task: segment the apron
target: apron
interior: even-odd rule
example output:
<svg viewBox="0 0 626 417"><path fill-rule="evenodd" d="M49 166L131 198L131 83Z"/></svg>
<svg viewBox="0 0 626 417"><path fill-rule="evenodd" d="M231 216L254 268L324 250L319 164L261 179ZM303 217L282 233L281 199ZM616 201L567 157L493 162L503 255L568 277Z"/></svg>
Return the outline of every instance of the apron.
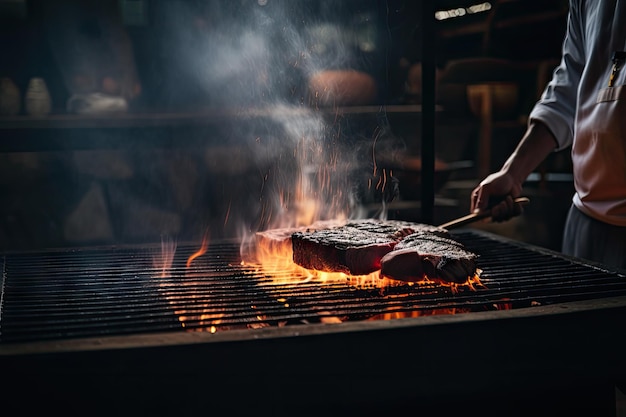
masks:
<svg viewBox="0 0 626 417"><path fill-rule="evenodd" d="M613 28L609 38L603 40L600 46L594 41L585 46L586 65L580 81L575 128L575 137L572 147L572 160L576 193L574 203L576 207L589 216L603 222L619 226L626 226L626 51L626 20L626 2L617 0L613 7L604 6L601 10L588 10L588 14L595 15L599 20L586 21L587 31L597 31L597 24L602 24ZM600 7L598 2L586 2L586 8ZM612 60L615 52L623 54L618 61Z"/></svg>
<svg viewBox="0 0 626 417"><path fill-rule="evenodd" d="M566 223L563 241L563 253L626 269L626 51L626 17L626 2L616 0L614 11L605 6L601 12L597 9L599 20L585 22L592 27L601 23L614 28L607 45L590 44L586 46L587 63L579 87L579 102L575 125L575 136L572 147L572 161L576 193ZM587 2L586 7L598 7L599 3ZM618 60L613 59L617 51Z"/></svg>

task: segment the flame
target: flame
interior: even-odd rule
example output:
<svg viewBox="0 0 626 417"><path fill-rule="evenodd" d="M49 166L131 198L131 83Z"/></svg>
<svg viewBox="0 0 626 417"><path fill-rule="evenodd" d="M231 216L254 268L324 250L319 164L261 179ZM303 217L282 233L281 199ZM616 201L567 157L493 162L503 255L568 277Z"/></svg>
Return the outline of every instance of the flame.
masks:
<svg viewBox="0 0 626 417"><path fill-rule="evenodd" d="M192 331L216 333L218 330L218 325L222 324L225 313L217 311L215 305L206 301L206 295L197 295L193 292L190 296L191 300L205 300L201 303L192 302L193 310L176 310L175 313L178 317L178 319L183 327L187 327L192 323L194 327ZM193 278L203 278L205 274L191 272L190 267L193 261L207 252L209 241L209 231L208 228L205 232L199 249L188 258L186 264L185 279L182 284L192 286L201 284Z"/></svg>
<svg viewBox="0 0 626 417"><path fill-rule="evenodd" d="M206 331L214 333L218 330L218 326L222 323L224 313L215 310L215 306L211 303L206 301L205 295L197 295L192 293L187 295L185 305L192 305L194 309L175 309L174 314L176 315L181 326L189 331L197 331L201 332ZM153 256L153 266L161 279L170 276L177 247L176 241L168 237L161 240L160 254ZM206 253L209 241L209 235L208 230L204 234L200 249L187 258L184 280L174 285L190 286L194 286L199 284L195 277L203 277L199 274L190 273L189 268L194 260ZM174 306L180 302L178 293L166 293L166 297L169 303ZM167 290L172 284L164 280L161 286ZM193 302L197 300L202 300L202 302Z"/></svg>
<svg viewBox="0 0 626 417"><path fill-rule="evenodd" d="M306 269L294 263L291 241L291 234L296 231L303 231L311 228L334 226L344 224L345 220L315 222L309 227L274 229L264 234L260 232L253 241L248 242L248 249L241 252L249 254L243 258L242 264L253 268L257 271L262 271L272 277L272 283L278 285L312 282L331 283L346 283L361 288L378 288L396 285L405 285L405 283L381 277L379 271L364 275L351 275L341 272L330 272Z"/></svg>
<svg viewBox="0 0 626 417"><path fill-rule="evenodd" d="M203 236L203 237L200 249L193 254L189 257L186 263L186 267L189 268L193 260L206 253L208 246L208 229Z"/></svg>
<svg viewBox="0 0 626 417"><path fill-rule="evenodd" d="M240 251L247 254L241 264L254 268L257 272L261 271L272 277L272 283L279 285L310 282L331 283L345 283L360 288L384 288L396 286L429 285L435 284L448 287L453 293L457 293L460 287L467 287L471 290L475 290L477 286L485 287L480 280L481 269L479 269L463 283L452 283L430 278L426 276L416 282L407 282L390 279L381 275L380 270L375 271L367 275L352 275L341 272L330 272L307 269L293 263L293 254L290 235L297 231L303 231L323 227L343 225L346 221L329 221L327 222L317 222L308 227L275 229L257 234L255 239L247 243L249 249Z"/></svg>
<svg viewBox="0 0 626 417"><path fill-rule="evenodd" d="M458 293L459 289L463 287L466 287L475 292L476 287L480 287L487 288L481 281L480 276L483 270L477 269L474 275L467 278L465 282L460 283L448 282L436 279L434 279L424 276L422 280L417 282L417 284L435 283L444 287L448 287L452 293Z"/></svg>
<svg viewBox="0 0 626 417"><path fill-rule="evenodd" d="M182 327L190 331L216 333L225 315L224 311L219 311L211 301L207 302L206 295L197 295L193 293L186 295L184 305L192 306L192 308L186 309L176 309L174 312L177 317ZM186 273L184 281L179 285L186 286L202 285L193 278L201 274L190 274ZM173 305L176 301L176 295L168 298Z"/></svg>
<svg viewBox="0 0 626 417"><path fill-rule="evenodd" d="M177 245L176 241L169 237L165 237L161 236L161 251L155 256L153 256L153 266L156 270L160 270L159 277L166 277L170 272L173 263L174 257L176 251Z"/></svg>

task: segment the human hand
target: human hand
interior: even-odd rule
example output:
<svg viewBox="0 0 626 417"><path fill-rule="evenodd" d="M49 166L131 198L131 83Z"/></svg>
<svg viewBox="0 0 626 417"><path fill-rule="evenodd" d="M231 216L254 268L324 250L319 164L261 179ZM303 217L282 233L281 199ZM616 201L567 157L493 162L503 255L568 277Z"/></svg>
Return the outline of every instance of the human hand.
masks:
<svg viewBox="0 0 626 417"><path fill-rule="evenodd" d="M471 212L481 212L490 209L492 221L497 222L505 221L522 213L522 205L513 200L520 196L522 186L510 175L503 171L499 171L488 176L471 192Z"/></svg>

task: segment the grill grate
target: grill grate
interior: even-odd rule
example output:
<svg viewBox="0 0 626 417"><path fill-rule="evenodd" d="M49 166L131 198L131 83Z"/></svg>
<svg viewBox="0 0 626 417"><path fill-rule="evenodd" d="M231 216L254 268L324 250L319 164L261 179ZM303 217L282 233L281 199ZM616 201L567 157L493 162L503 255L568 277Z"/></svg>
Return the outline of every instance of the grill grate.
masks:
<svg viewBox="0 0 626 417"><path fill-rule="evenodd" d="M0 308L0 343L5 343L172 331L217 331L326 322L385 319L437 314L452 314L501 309L512 309L621 295L626 295L626 278L623 274L561 256L551 252L473 231L462 231L455 234L468 248L478 254L482 286L453 289L438 285L402 285L382 289L357 287L350 284L313 282L290 271L269 274L249 266L241 265L238 245L224 242L212 245L188 268L185 261L198 248L189 246L178 247L170 267L165 271L159 265L160 248L114 248L15 254L4 255ZM288 283L277 283L279 278L292 278Z"/></svg>

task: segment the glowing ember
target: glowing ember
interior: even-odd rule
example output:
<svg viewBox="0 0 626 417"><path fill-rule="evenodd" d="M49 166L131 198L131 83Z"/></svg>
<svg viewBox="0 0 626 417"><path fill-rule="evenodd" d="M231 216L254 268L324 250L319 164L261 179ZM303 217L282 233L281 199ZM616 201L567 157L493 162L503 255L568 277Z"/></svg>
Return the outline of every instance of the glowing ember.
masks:
<svg viewBox="0 0 626 417"><path fill-rule="evenodd" d="M511 310L513 307L511 300L507 298L504 298L498 302L493 305L496 310Z"/></svg>
<svg viewBox="0 0 626 417"><path fill-rule="evenodd" d="M192 294L187 296L185 303L193 306L193 309L178 309L174 311L182 327L198 332L204 332L208 331L214 334L217 330L217 325L221 324L225 314L217 309L214 304L206 301L206 295L198 295ZM188 277L192 279L183 281L182 285L195 286L201 284L192 277ZM177 302L176 297L169 297L169 301L173 304ZM203 302L193 302L195 300L201 301Z"/></svg>
<svg viewBox="0 0 626 417"><path fill-rule="evenodd" d="M390 320L408 318L422 317L426 316L445 315L449 315L467 313L471 311L469 309L455 308L438 308L434 309L415 311L401 311L389 312L374 316L367 320L373 321L378 320Z"/></svg>

